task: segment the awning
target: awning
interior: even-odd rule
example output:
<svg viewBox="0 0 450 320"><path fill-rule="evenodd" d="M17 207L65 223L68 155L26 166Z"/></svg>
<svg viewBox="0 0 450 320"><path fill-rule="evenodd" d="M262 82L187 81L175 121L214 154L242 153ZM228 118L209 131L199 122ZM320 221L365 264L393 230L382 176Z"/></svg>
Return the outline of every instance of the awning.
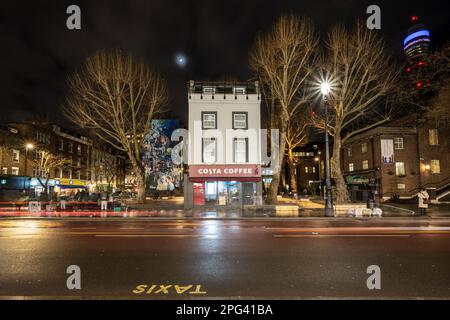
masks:
<svg viewBox="0 0 450 320"><path fill-rule="evenodd" d="M236 182L261 182L262 180L262 178L253 178L248 177L244 178L189 178L189 181L193 183L213 182L229 182L231 181Z"/></svg>

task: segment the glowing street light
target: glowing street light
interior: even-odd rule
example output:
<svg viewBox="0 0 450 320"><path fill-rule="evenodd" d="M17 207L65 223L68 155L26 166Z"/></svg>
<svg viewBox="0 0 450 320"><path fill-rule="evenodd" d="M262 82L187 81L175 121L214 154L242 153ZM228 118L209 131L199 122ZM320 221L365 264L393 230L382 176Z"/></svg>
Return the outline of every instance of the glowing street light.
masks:
<svg viewBox="0 0 450 320"><path fill-rule="evenodd" d="M34 145L31 143L27 143L26 146L26 150L30 150L34 149Z"/></svg>
<svg viewBox="0 0 450 320"><path fill-rule="evenodd" d="M323 81L320 85L320 89L323 98L322 102L325 108L325 143L326 159L325 164L326 164L325 168L326 180L326 194L325 217L334 217L333 203L332 190L331 177L330 166L331 168L330 159L329 143L328 124L328 108L327 97L331 91L331 84L327 81Z"/></svg>
<svg viewBox="0 0 450 320"><path fill-rule="evenodd" d="M328 96L331 91L331 84L328 82L323 82L322 84L321 82L320 89L323 96Z"/></svg>

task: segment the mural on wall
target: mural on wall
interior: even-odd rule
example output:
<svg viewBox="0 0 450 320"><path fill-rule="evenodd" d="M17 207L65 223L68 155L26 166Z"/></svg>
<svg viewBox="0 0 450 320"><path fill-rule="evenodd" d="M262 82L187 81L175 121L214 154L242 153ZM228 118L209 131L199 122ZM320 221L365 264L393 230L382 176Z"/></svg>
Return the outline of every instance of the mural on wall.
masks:
<svg viewBox="0 0 450 320"><path fill-rule="evenodd" d="M179 129L180 124L178 120L153 120L151 131L146 136L144 142L144 150L143 161L146 173L147 190L153 191L151 190L166 191L174 191L175 189L180 187L180 167L173 165L171 157L172 149L177 143L175 142L171 142L172 133L177 129Z"/></svg>

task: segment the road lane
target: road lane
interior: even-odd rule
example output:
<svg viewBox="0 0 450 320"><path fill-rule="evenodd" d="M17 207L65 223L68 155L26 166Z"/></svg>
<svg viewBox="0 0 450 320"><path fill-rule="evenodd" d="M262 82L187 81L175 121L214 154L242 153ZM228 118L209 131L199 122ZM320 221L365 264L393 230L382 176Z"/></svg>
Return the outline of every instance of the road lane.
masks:
<svg viewBox="0 0 450 320"><path fill-rule="evenodd" d="M169 298L192 298L192 295L180 295L182 288L199 286L208 293L200 297L287 298L333 297L450 297L450 224L447 220L432 221L383 220L360 220L256 221L233 221L201 220L197 221L65 220L0 220L0 296L49 296L116 297L160 299ZM366 268L374 263L382 268L383 290L378 293L366 289ZM66 267L73 264L81 266L83 288L82 292L73 292L66 289ZM171 287L168 293L132 293L138 285L155 286L166 285Z"/></svg>

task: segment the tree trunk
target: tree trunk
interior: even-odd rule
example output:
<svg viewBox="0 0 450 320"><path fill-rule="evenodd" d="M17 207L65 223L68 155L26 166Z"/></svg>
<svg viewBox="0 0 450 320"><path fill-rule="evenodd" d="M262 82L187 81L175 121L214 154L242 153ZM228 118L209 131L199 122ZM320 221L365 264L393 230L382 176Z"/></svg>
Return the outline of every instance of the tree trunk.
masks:
<svg viewBox="0 0 450 320"><path fill-rule="evenodd" d="M289 165L290 183L290 189L293 194L297 194L298 192L297 180L296 167L294 163L290 161Z"/></svg>
<svg viewBox="0 0 450 320"><path fill-rule="evenodd" d="M335 196L336 197L335 202L339 204L346 203L350 201L349 193L347 187L341 168L341 150L342 144L341 139L340 132L336 132L334 139L333 149L332 168L332 176L334 179L336 185L336 189Z"/></svg>
<svg viewBox="0 0 450 320"><path fill-rule="evenodd" d="M131 159L131 162L132 168L136 176L137 197L137 201L140 205L145 203L146 194L145 177L145 173L142 167L138 163L135 159Z"/></svg>
<svg viewBox="0 0 450 320"><path fill-rule="evenodd" d="M279 164L274 173L271 185L269 191L268 195L268 199L267 199L269 204L276 204L277 200L279 184L281 179L279 178L281 177L282 165L284 160L286 144L286 126L283 124L280 129L278 158Z"/></svg>

